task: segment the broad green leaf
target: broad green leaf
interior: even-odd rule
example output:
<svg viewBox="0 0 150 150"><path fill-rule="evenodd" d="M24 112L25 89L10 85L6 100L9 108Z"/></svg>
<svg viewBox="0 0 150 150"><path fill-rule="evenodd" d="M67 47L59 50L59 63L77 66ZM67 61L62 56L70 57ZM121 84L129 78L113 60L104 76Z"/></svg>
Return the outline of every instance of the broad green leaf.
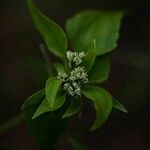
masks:
<svg viewBox="0 0 150 150"><path fill-rule="evenodd" d="M83 89L83 93L85 96L93 101L96 112L96 117L94 122L91 128L91 130L95 130L101 127L108 117L112 109L112 106L113 104L111 95L106 90L102 88L91 86L87 86L87 87Z"/></svg>
<svg viewBox="0 0 150 150"><path fill-rule="evenodd" d="M70 137L69 139L69 143L72 145L73 149L74 150L89 150L89 149L86 145L82 143L78 140L74 138Z"/></svg>
<svg viewBox="0 0 150 150"><path fill-rule="evenodd" d="M101 56L96 59L94 64L91 70L88 75L90 82L95 83L99 83L103 82L108 79L109 73L109 57L108 55L105 55Z"/></svg>
<svg viewBox="0 0 150 150"><path fill-rule="evenodd" d="M114 98L113 99L113 108L114 108L123 112L127 113L128 112L122 104Z"/></svg>
<svg viewBox="0 0 150 150"><path fill-rule="evenodd" d="M55 100L57 93L61 85L62 81L56 77L51 77L53 78L49 78L46 83L46 97L49 103L51 109L55 109L55 105L57 105L54 103L57 103Z"/></svg>
<svg viewBox="0 0 150 150"><path fill-rule="evenodd" d="M64 73L65 72L64 67L62 64L58 63L54 63L54 67L57 73Z"/></svg>
<svg viewBox="0 0 150 150"><path fill-rule="evenodd" d="M76 15L66 22L66 29L71 43L73 48L77 51L87 51L91 42L92 42L94 38L96 41L96 48L97 56L100 55L107 53L114 49L117 45L116 43L119 35L119 32L120 24L123 14L122 12L118 12L100 11L85 11Z"/></svg>
<svg viewBox="0 0 150 150"><path fill-rule="evenodd" d="M31 0L27 0L27 2L32 18L35 25L37 29L43 38L46 45L49 51L56 55L57 56L63 59L65 58L65 53L67 49L68 44L67 43L67 38L63 30L55 23L41 13Z"/></svg>
<svg viewBox="0 0 150 150"><path fill-rule="evenodd" d="M95 61L96 55L96 43L95 39L94 39L91 44L86 54L85 58L83 62L83 64L88 72L89 71L90 71Z"/></svg>
<svg viewBox="0 0 150 150"><path fill-rule="evenodd" d="M39 91L32 95L25 101L21 107L21 110L23 110L31 107L37 104L38 103L44 98L45 94L45 89L43 89Z"/></svg>
<svg viewBox="0 0 150 150"><path fill-rule="evenodd" d="M82 105L82 101L80 101L76 99L75 99L71 101L71 105L67 108L66 112L63 114L62 118L64 118L72 116L78 113L79 113L80 109L81 111Z"/></svg>
<svg viewBox="0 0 150 150"><path fill-rule="evenodd" d="M47 99L45 98L41 104L39 106L33 116L32 119L34 119L40 115L47 112L53 111L61 107L65 102L66 98L65 94L62 94L62 92L58 92L56 97L55 100L55 104L54 109L51 108L49 104Z"/></svg>

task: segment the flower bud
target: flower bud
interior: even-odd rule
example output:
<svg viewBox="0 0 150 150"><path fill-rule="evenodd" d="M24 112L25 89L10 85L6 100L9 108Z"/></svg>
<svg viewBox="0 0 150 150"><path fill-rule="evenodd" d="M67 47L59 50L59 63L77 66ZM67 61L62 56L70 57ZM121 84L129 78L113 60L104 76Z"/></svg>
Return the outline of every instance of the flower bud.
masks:
<svg viewBox="0 0 150 150"><path fill-rule="evenodd" d="M67 59L71 62L73 60L74 54L73 52L69 51L67 51Z"/></svg>

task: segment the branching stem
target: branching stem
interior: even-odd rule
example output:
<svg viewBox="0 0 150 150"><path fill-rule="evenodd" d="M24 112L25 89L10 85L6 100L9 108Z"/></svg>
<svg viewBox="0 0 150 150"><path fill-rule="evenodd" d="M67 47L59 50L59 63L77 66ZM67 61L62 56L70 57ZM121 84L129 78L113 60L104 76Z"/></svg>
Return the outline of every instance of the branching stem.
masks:
<svg viewBox="0 0 150 150"><path fill-rule="evenodd" d="M20 124L25 118L25 117L24 113L20 113L20 114L12 118L8 121L4 123L1 125L0 126L0 137L2 135L13 128Z"/></svg>

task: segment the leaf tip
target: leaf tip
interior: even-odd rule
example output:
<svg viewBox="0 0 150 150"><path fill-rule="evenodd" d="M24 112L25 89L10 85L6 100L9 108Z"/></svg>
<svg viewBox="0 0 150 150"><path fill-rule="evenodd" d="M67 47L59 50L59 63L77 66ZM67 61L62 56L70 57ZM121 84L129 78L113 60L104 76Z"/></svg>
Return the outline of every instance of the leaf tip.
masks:
<svg viewBox="0 0 150 150"><path fill-rule="evenodd" d="M122 111L125 113L128 113L127 109L124 107Z"/></svg>
<svg viewBox="0 0 150 150"><path fill-rule="evenodd" d="M61 118L64 119L68 117L71 117L66 113L64 113Z"/></svg>
<svg viewBox="0 0 150 150"><path fill-rule="evenodd" d="M31 119L33 120L34 119L38 116L34 115L33 115Z"/></svg>

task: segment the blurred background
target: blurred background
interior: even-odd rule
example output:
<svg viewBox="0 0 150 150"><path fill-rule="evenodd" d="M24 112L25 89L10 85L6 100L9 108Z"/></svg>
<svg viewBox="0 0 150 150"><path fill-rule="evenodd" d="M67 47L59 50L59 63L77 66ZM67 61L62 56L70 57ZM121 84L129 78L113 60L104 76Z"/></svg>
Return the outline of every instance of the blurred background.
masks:
<svg viewBox="0 0 150 150"><path fill-rule="evenodd" d="M103 85L113 93L113 95L125 105L129 113L125 114L114 110L110 117L101 129L95 132L90 133L88 129L93 119L93 111L92 114L89 108L83 118L84 119L72 118L64 134L60 137L55 147L56 150L60 150L73 149L68 146L65 134L68 134L77 137L92 150L150 150L150 85L150 6L147 0L100 0L98 1L90 0L36 0L36 3L44 13L64 28L66 19L75 13L84 9L115 10L126 10L126 15L123 20L120 32L120 37L118 41L118 47L111 54L111 66L110 79ZM0 71L0 121L1 124L19 113L21 104L29 95L43 87L45 82L46 76L43 72L41 61L43 64L43 58L39 48L41 40L33 25L25 3L25 1L15 0L1 0L0 3ZM0 137L0 150L38 150L39 147L34 138L28 130L25 124L23 123ZM82 123L82 128L78 126Z"/></svg>

